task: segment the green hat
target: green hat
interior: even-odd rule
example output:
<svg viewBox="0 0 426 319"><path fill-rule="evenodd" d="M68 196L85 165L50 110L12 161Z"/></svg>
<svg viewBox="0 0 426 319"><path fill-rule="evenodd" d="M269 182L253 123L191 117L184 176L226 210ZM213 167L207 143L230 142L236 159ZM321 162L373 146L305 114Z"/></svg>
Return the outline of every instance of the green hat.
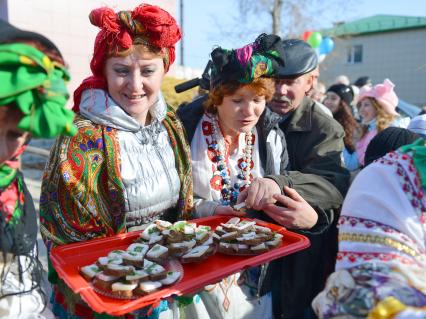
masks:
<svg viewBox="0 0 426 319"><path fill-rule="evenodd" d="M21 43L0 44L0 107L12 104L17 106L24 115L18 126L21 129L30 132L34 137L49 138L59 135L67 135L71 136L75 134L77 130L73 124L74 113L65 107L66 102L69 96L65 83L70 77L68 72L63 65L53 61L44 53L29 45Z"/></svg>

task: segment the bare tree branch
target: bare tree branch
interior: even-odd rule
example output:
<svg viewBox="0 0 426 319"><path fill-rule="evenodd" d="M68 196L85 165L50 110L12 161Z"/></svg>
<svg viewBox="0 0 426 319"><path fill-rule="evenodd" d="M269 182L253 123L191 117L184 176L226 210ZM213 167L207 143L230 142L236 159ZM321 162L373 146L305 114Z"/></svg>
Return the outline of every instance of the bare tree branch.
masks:
<svg viewBox="0 0 426 319"><path fill-rule="evenodd" d="M324 21L329 21L331 22L344 20L350 7L352 15L355 7L355 0L329 0L325 1L321 0L238 0L237 10L238 8L237 16L233 17L231 23L226 25L218 23L217 30L222 36L251 39L255 35L264 32L277 34L284 37L296 37L301 35L305 30L317 30L324 27Z"/></svg>

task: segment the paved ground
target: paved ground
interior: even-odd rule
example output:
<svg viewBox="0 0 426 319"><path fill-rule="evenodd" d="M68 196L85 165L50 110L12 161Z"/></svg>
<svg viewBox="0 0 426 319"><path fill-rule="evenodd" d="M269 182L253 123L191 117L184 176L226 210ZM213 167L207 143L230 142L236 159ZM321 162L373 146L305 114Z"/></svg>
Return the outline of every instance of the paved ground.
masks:
<svg viewBox="0 0 426 319"><path fill-rule="evenodd" d="M22 165L25 181L30 192L33 198L37 212L39 211L39 199L41 187L41 181L43 169L46 159L46 158L25 153L23 154L22 161ZM43 265L45 272L44 281L43 285L46 292L49 297L51 291L50 286L47 281L47 254L45 246L43 242L39 232L38 236L39 258ZM49 149L50 145L52 145L52 141L41 140L30 143L31 145L37 147L41 147L45 149Z"/></svg>

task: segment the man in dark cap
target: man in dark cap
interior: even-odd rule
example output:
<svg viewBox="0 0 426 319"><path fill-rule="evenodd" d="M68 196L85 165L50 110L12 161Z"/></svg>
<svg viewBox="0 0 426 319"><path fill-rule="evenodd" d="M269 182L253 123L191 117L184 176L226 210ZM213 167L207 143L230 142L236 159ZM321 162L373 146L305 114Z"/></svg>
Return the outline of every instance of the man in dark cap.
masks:
<svg viewBox="0 0 426 319"><path fill-rule="evenodd" d="M302 40L291 39L282 41L284 56L284 67L280 67L276 73L276 90L273 100L269 105L270 109L282 116L280 127L284 132L287 142L291 169L286 175L270 176L283 190L285 186L295 189L316 211L319 217L314 225L305 224L305 227L300 227L299 219L303 218L303 213L287 216L289 210L286 198L291 195L287 191L281 201L278 196L273 196L280 203L254 206L255 209L261 209L270 215L275 214L274 220L287 228L300 232L309 237L311 244L310 248L271 263L265 281L265 289L272 289L275 318L315 318L311 309L310 304L316 294L322 290L327 275L333 270L337 247L336 222L336 213L340 207L349 185L349 172L342 166L341 155L344 146L343 142L344 132L340 124L320 110L317 104L307 96L313 84L315 70L318 64L316 52ZM252 184L252 188L261 190L267 187ZM256 194L249 194L246 203L251 201L251 197L256 197Z"/></svg>

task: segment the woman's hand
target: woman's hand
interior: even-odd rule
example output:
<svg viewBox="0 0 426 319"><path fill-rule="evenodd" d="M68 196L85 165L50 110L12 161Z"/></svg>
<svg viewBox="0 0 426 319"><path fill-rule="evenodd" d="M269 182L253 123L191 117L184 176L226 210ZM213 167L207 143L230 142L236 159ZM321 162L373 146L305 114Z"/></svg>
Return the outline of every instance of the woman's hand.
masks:
<svg viewBox="0 0 426 319"><path fill-rule="evenodd" d="M230 215L237 216L241 217L246 215L246 213L235 210L232 207L228 206L224 206L220 205L216 207L214 213L216 215Z"/></svg>
<svg viewBox="0 0 426 319"><path fill-rule="evenodd" d="M278 202L285 206L281 207L274 204L266 204L262 207L265 213L279 224L290 229L311 229L317 223L318 215L316 211L293 189L286 186L285 185L284 190L287 195L276 194L272 197Z"/></svg>
<svg viewBox="0 0 426 319"><path fill-rule="evenodd" d="M238 198L238 203L245 202L247 208L252 208L256 210L262 210L263 206L267 204L272 204L276 202L276 201L273 195L277 194L281 194L281 190L279 186L273 179L265 178L255 178L252 182L248 188L241 192Z"/></svg>

